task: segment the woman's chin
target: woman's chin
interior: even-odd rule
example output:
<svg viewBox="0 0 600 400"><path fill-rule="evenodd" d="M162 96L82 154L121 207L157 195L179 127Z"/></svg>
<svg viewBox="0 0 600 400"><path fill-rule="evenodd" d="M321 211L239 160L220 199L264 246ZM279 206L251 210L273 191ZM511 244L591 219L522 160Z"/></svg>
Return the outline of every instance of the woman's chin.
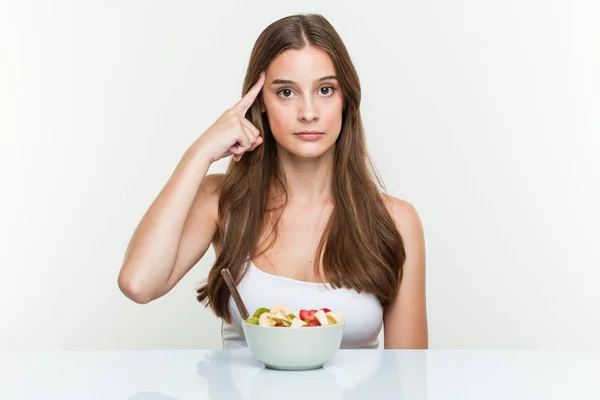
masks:
<svg viewBox="0 0 600 400"><path fill-rule="evenodd" d="M309 144L304 144L284 147L282 146L279 147L279 151L283 150L283 152L288 154L290 157L300 159L318 159L323 157L327 155L333 151L333 147L322 143L311 143Z"/></svg>

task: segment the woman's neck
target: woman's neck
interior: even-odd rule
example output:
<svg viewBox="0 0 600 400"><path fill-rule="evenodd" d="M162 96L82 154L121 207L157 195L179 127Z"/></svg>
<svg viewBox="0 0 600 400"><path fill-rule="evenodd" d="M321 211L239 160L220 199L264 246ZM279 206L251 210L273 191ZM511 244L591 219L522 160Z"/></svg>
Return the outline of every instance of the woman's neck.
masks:
<svg viewBox="0 0 600 400"><path fill-rule="evenodd" d="M320 206L330 202L331 197L333 172L334 153L333 148L328 151L318 158L309 159L297 157L289 153L284 150L278 149L278 155L279 165L285 177L288 203L291 206L305 207Z"/></svg>

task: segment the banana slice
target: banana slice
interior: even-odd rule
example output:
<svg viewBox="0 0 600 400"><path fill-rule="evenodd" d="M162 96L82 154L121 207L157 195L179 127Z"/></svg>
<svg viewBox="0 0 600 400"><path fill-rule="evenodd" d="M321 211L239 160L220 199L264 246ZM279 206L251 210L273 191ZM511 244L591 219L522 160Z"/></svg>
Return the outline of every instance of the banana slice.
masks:
<svg viewBox="0 0 600 400"><path fill-rule="evenodd" d="M258 319L258 325L263 326L275 326L276 322L276 321L272 320L274 315L268 312L264 312L266 313L262 313Z"/></svg>
<svg viewBox="0 0 600 400"><path fill-rule="evenodd" d="M322 326L325 326L329 324L328 318L323 310L320 310L314 314L313 318L317 319Z"/></svg>
<svg viewBox="0 0 600 400"><path fill-rule="evenodd" d="M308 325L307 323L303 321L299 318L294 318L292 321L290 328L298 327L302 327Z"/></svg>
<svg viewBox="0 0 600 400"><path fill-rule="evenodd" d="M331 324L335 324L340 323L344 321L344 317L342 312L330 311L332 312L330 312L326 314L327 318Z"/></svg>
<svg viewBox="0 0 600 400"><path fill-rule="evenodd" d="M278 304L278 305L275 306L269 311L273 314L280 314L286 317L292 312L287 307Z"/></svg>

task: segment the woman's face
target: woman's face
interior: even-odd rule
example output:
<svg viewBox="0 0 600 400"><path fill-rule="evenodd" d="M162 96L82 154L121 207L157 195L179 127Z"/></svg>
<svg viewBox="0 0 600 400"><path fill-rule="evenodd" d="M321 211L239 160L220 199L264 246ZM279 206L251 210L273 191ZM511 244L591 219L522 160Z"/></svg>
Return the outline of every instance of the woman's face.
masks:
<svg viewBox="0 0 600 400"><path fill-rule="evenodd" d="M308 46L300 50L286 50L274 59L266 70L266 79L262 94L270 127L279 149L298 157L307 158L317 158L332 149L340 133L342 122L343 96L340 90L332 60L323 49ZM316 134L302 134L302 132L319 132Z"/></svg>

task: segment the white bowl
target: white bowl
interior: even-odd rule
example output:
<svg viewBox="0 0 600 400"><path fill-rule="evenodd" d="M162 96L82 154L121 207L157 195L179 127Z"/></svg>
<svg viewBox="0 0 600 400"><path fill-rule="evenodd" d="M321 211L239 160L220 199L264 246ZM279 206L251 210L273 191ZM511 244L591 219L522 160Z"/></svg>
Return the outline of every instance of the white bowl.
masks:
<svg viewBox="0 0 600 400"><path fill-rule="evenodd" d="M288 327L272 327L249 324L243 321L242 325L246 340L253 357L270 369L287 370L307 370L320 368L334 356L341 344L345 323L322 326L292 328Z"/></svg>

